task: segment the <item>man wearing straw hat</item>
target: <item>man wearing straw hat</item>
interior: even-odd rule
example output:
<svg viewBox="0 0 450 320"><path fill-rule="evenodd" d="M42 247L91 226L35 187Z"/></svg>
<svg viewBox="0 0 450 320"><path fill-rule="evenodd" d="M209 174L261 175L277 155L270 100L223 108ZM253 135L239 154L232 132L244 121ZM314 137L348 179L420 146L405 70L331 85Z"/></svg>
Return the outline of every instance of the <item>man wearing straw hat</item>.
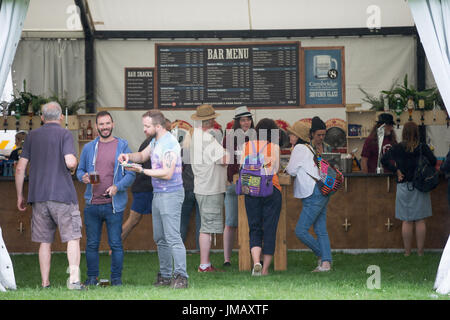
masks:
<svg viewBox="0 0 450 320"><path fill-rule="evenodd" d="M210 263L211 234L223 233L223 214L224 196L226 189L226 151L208 131L213 128L215 119L218 115L212 106L205 104L198 107L195 114L190 117L194 120L194 129L190 146L191 164L194 175L194 191L197 202L199 206L201 221L199 240L200 252L200 265L198 269L199 272L211 272L218 271Z"/></svg>

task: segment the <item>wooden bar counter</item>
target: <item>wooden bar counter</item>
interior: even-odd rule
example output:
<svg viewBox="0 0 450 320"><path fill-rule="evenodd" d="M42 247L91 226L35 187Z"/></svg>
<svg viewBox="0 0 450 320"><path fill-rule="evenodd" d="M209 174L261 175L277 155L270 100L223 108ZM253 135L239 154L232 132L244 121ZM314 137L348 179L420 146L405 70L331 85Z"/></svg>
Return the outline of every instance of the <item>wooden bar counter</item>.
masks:
<svg viewBox="0 0 450 320"><path fill-rule="evenodd" d="M395 197L396 183L393 176L352 173L346 175L345 187L330 198L327 216L327 226L332 249L402 249L401 222L395 218ZM14 177L0 177L0 224L8 251L12 253L38 252L38 244L31 242L31 206L23 213L16 208L16 197ZM280 179L283 190L283 207L278 227L276 251L273 267L277 270L287 269L286 249L306 249L307 247L297 239L294 232L301 210L301 200L293 197L293 184L288 176ZM448 238L450 227L450 214L447 202L447 181L441 176L441 183L431 194L433 216L426 220L427 231L425 249L443 249ZM140 251L157 250L153 239L151 215L145 215L124 242L124 249ZM240 270L250 270L250 257L247 216L240 204L238 240L235 244L235 249L239 249L240 258L247 254L247 262L240 261ZM195 229L194 214L192 214L186 244L188 250L195 249ZM85 185L74 179L79 202L80 210L83 218ZM61 243L57 231L52 249L56 251L66 251L66 245ZM109 250L105 227L103 228L100 250L105 251ZM212 243L212 249L223 250L223 237L218 234L216 244ZM129 191L129 200L124 215L124 220L128 218L132 195ZM82 231L81 248L84 252L86 242L85 227ZM24 182L24 191L26 196L28 183Z"/></svg>
<svg viewBox="0 0 450 320"><path fill-rule="evenodd" d="M330 198L327 211L327 228L332 249L403 249L403 243L401 233L401 221L395 218L395 204L396 184L395 179L392 175L384 174L380 175L374 174L351 173L346 175L344 187ZM274 259L274 270L287 270L286 249L308 249L295 235L295 229L302 207L301 200L293 197L293 183L289 182L289 177L280 177L283 200L279 223L277 231L277 241ZM450 230L450 217L447 199L447 181L441 176L441 182L437 188L431 192L433 216L426 219L427 231L425 249L443 249L447 241ZM248 224L243 196L239 196L239 270L251 270L251 260L249 244ZM412 247L415 248L415 237ZM310 232L314 234L312 226Z"/></svg>
<svg viewBox="0 0 450 320"><path fill-rule="evenodd" d="M16 202L16 195L14 177L0 177L0 227L2 228L3 238L10 253L38 253L39 244L31 241L31 206L27 206L26 212L21 212L17 209ZM156 250L156 245L153 239L152 224L152 219L151 214L145 215L125 240L123 244L124 250L137 251L141 251ZM79 206L82 218L82 229L81 250L84 251L86 247L86 237L84 223L84 194L86 186L77 180L73 180L79 201ZM195 218L190 220L189 231L186 242L187 249L195 249L195 233L191 230L195 230ZM66 244L62 244L60 240L59 231L57 230L55 236L55 240L52 246L52 250L57 251L66 251ZM109 251L106 228L104 224L100 246L100 251ZM132 194L128 188L128 201L127 206L124 212L124 222L128 217L132 202ZM222 237L217 237L217 243L212 249L223 249ZM28 182L24 182L24 195L27 196Z"/></svg>

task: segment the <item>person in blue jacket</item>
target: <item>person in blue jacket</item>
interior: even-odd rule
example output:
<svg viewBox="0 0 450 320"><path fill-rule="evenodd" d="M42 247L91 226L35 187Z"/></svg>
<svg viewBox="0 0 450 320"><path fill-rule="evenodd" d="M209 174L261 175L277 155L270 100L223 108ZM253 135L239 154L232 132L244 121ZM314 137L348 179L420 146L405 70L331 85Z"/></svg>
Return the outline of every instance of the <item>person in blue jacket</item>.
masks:
<svg viewBox="0 0 450 320"><path fill-rule="evenodd" d="M128 200L127 188L131 186L135 179L135 172L124 170L117 161L119 154L131 152L126 140L112 136L114 125L112 117L108 111L102 111L96 114L96 128L99 134L97 138L85 145L81 152L80 161L77 171L77 179L86 184L84 218L86 229L87 242L86 246L87 278L84 285L97 285L99 273L99 248L103 223L105 222L108 235L108 242L111 249L111 285L122 285L123 249L121 236L123 215Z"/></svg>

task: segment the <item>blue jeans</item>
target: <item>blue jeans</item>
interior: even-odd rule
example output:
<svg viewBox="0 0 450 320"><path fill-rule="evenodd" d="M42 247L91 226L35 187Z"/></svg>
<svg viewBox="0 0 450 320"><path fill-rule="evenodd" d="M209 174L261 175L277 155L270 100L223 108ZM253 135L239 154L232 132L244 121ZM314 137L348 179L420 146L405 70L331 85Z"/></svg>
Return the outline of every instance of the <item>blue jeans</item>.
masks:
<svg viewBox="0 0 450 320"><path fill-rule="evenodd" d="M316 184L314 188L313 194L306 198L302 199L302 210L295 229L296 236L318 256L323 261L332 262L330 242L327 231L326 219L327 207L330 196L326 197L321 194ZM315 234L318 236L316 240L309 232L310 226L313 226Z"/></svg>
<svg viewBox="0 0 450 320"><path fill-rule="evenodd" d="M282 205L282 197L281 193L277 188L273 187L273 194L266 197L256 197L245 195L245 204L249 227L250 249L254 247L261 247L263 255L274 255L276 243L276 233Z"/></svg>
<svg viewBox="0 0 450 320"><path fill-rule="evenodd" d="M180 190L166 193L162 192L154 193L152 205L152 212L153 232L154 240L157 245L158 254L160 266L160 273L163 278L170 278L179 274L187 278L186 263L186 250L180 234L181 209L184 198L184 188Z"/></svg>
<svg viewBox="0 0 450 320"><path fill-rule="evenodd" d="M121 279L123 264L123 259L124 255L121 236L122 230L123 211L119 212L113 213L113 209L112 204L92 205L86 204L84 211L84 218L86 229L87 242L86 247L87 274L88 278L97 277L99 276L99 248L101 237L103 222L105 222L108 236L108 242L112 252L111 257L111 280Z"/></svg>
<svg viewBox="0 0 450 320"><path fill-rule="evenodd" d="M185 242L187 235L190 217L191 217L191 213L195 205L196 213L195 217L196 231L196 246L199 250L199 232L201 224L201 219L198 205L196 201L195 195L193 191L185 191L185 197L182 205L181 214L180 231L183 242Z"/></svg>

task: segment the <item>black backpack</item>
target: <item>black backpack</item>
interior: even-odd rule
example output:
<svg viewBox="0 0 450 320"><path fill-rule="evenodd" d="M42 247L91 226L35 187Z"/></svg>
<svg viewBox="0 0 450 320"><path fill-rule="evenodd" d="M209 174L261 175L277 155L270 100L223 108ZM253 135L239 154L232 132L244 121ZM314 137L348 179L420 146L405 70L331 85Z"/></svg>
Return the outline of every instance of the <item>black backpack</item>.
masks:
<svg viewBox="0 0 450 320"><path fill-rule="evenodd" d="M414 172L413 183L413 187L422 192L429 192L437 187L439 183L439 174L435 167L432 166L427 158L423 154L421 149L425 146L420 144L420 153L417 166Z"/></svg>

